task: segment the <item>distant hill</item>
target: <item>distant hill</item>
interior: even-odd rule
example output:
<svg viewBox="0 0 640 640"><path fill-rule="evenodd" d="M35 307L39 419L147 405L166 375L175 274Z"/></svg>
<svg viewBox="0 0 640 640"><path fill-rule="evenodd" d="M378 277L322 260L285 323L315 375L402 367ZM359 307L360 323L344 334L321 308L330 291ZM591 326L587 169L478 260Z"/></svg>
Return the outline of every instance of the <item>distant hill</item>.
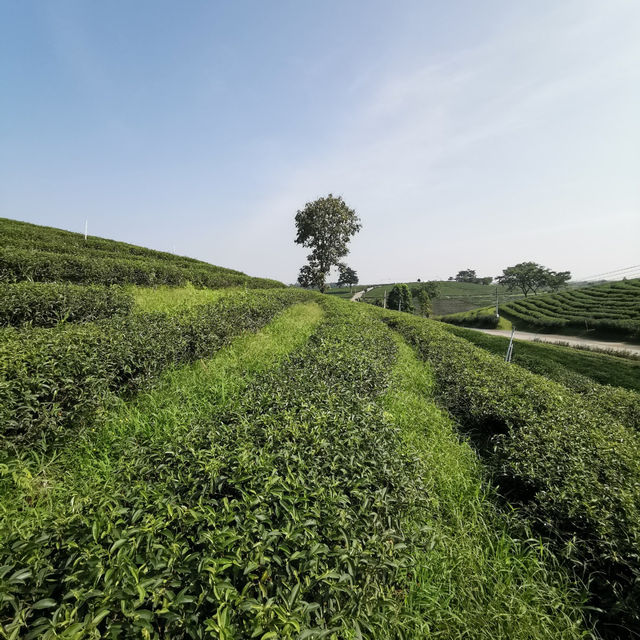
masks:
<svg viewBox="0 0 640 640"><path fill-rule="evenodd" d="M634 337L640 337L640 278L565 290L552 294L545 294L517 300L500 306L500 312L506 314L510 319L544 331L550 331L566 328L614 333Z"/></svg>
<svg viewBox="0 0 640 640"><path fill-rule="evenodd" d="M198 287L217 288L233 286L246 286L252 288L284 287L282 283L274 280L251 277L241 272L213 265L202 261L112 240L91 236L85 240L83 235L55 228L0 218L0 282L17 282L28 280L39 282L68 282L88 284L110 284L165 285L180 286L189 282Z"/></svg>

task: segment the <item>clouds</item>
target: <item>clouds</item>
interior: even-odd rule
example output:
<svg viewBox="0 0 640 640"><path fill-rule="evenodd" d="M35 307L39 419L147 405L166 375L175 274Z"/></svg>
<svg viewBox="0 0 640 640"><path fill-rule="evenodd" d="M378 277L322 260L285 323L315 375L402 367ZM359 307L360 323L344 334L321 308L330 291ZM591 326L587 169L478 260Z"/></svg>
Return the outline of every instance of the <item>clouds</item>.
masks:
<svg viewBox="0 0 640 640"><path fill-rule="evenodd" d="M618 115L628 118L627 138L639 140L638 123L619 101L639 102L640 45L628 26L640 13L631 3L606 4L567 3L539 14L518 15L499 35L472 48L463 47L445 56L431 51L416 51L411 60L399 59L383 75L366 70L356 84L360 102L333 137L332 147L320 157L311 155L303 165L291 171L268 198L257 204L252 226L261 227L261 220L270 220L274 229L284 230L286 221L308 200L331 191L339 193L361 214L366 228L353 244L353 262L366 280L377 281L389 275L398 280L426 272L426 277L445 276L467 262L492 273L519 255L543 255L557 267L585 268L601 238L602 228L589 237L593 223L614 210L640 211L640 202L631 180L640 175L640 165L627 157L615 167L610 164L625 142L608 120ZM277 258L264 263L268 271L291 281L299 256L287 252L284 242L274 237ZM589 258L556 237L582 229L580 236L592 252ZM622 256L597 255L608 266L632 258L634 248L618 238ZM633 232L634 220L623 216L622 227ZM262 244L269 224L259 236Z"/></svg>

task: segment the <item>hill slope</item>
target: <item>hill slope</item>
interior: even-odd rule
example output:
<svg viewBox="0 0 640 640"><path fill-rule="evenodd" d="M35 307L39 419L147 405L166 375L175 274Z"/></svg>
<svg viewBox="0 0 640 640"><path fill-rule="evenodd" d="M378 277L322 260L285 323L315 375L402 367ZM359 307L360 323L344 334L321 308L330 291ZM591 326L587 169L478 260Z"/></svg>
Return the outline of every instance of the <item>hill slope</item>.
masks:
<svg viewBox="0 0 640 640"><path fill-rule="evenodd" d="M519 321L544 331L568 328L616 333L628 336L640 336L640 278L591 286L578 289L571 289L552 294L538 295L533 297L510 302L500 307L501 313L506 313L513 321Z"/></svg>
<svg viewBox="0 0 640 640"><path fill-rule="evenodd" d="M246 286L252 288L264 288L284 285L276 281L260 278L253 278L241 272L216 266L194 259L175 255L121 242L90 236L85 240L83 235L49 227L0 218L0 282L17 282L27 280L43 282L70 282L88 284L124 284L181 286L189 282L195 286L213 288L233 286Z"/></svg>

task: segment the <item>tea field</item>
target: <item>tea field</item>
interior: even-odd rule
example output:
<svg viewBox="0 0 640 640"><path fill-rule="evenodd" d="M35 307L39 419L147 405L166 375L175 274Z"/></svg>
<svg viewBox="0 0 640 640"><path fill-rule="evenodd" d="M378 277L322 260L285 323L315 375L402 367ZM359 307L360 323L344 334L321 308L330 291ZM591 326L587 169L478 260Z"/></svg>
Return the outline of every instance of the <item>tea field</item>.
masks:
<svg viewBox="0 0 640 640"><path fill-rule="evenodd" d="M544 331L555 331L564 329L603 333L635 338L640 337L640 278L578 288L569 289L552 294L538 295L509 302L500 307L500 312L505 314L522 328L529 327Z"/></svg>
<svg viewBox="0 0 640 640"><path fill-rule="evenodd" d="M14 273L0 287L0 638L283 638L299 639L418 638L618 638L640 632L640 437L632 360L611 385L588 375L595 366L558 356L555 369L540 353L508 366L490 345L473 345L463 330L417 317L221 271L222 286L206 286L185 266L179 283L93 280L96 270L64 279L99 243L65 252L13 246ZM25 280L31 253L48 252L69 260L53 282ZM145 266L159 259L133 246Z"/></svg>

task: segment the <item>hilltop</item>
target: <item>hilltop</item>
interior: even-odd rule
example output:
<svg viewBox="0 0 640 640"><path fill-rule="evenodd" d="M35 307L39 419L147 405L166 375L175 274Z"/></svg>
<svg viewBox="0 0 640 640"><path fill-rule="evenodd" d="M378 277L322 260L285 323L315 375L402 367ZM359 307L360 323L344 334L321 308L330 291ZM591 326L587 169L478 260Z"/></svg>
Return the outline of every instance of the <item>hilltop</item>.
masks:
<svg viewBox="0 0 640 640"><path fill-rule="evenodd" d="M198 287L218 288L232 286L245 286L252 288L283 287L283 283L263 278L253 278L241 272L217 266L191 258L179 256L117 241L90 236L85 239L82 234L8 219L0 217L0 282L17 282L27 280L39 282L67 282L87 284L121 284L182 286L188 282Z"/></svg>

